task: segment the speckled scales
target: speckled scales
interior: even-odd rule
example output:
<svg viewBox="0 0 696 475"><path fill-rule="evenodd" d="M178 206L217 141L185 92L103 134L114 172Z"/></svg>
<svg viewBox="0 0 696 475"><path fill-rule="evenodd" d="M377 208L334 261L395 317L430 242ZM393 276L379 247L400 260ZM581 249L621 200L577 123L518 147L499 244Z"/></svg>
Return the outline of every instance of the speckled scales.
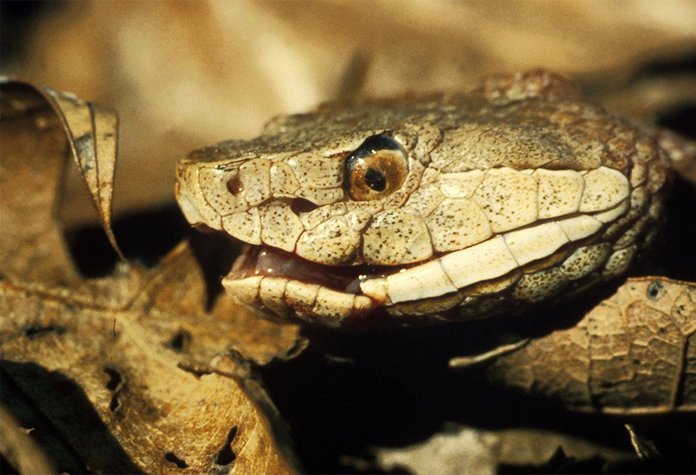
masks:
<svg viewBox="0 0 696 475"><path fill-rule="evenodd" d="M335 327L380 307L395 316L418 317L433 313L450 318L486 315L572 293L622 274L655 235L669 173L666 154L652 136L583 100L576 89L561 77L539 71L483 81L480 87L465 93L326 104L312 113L276 118L256 140L227 142L192 152L178 167L177 197L187 220L223 230L244 242L277 248L323 266L382 266L381 274L363 277L357 294L287 277L226 279L224 284L238 299L282 315L290 314ZM408 170L403 185L391 194L375 201L352 201L346 190L344 161L367 137L385 133L397 139L408 158Z"/></svg>

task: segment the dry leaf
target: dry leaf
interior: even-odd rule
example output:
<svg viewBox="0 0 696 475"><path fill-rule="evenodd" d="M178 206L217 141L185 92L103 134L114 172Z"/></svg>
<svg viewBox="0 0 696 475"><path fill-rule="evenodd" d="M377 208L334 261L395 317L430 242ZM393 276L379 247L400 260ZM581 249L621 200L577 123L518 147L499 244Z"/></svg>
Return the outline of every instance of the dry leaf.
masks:
<svg viewBox="0 0 696 475"><path fill-rule="evenodd" d="M146 309L139 305L119 311L71 297L69 292L52 291L4 283L0 307L6 318L2 328L3 369L20 389L51 419L58 417L47 398L61 398L61 392L39 383L40 379L62 379L62 385L77 385L134 465L147 472L160 472L187 467L194 473L211 470L217 465L230 465L227 470L240 473L256 472L267 473L287 472L290 466L272 440L267 422L233 380L214 374L193 374L180 369L181 354L166 346L174 333L153 333L151 325L161 319L176 321L177 316ZM88 427L80 427L79 420L63 427L60 421L54 421L57 430L80 454L87 467L104 471L118 470L118 458L105 457L100 438L94 438ZM78 404L71 397L64 395L59 404ZM235 455L224 457L225 451Z"/></svg>
<svg viewBox="0 0 696 475"><path fill-rule="evenodd" d="M44 88L45 97L51 104L53 112L59 117L73 157L76 161L82 176L90 192L100 220L112 246L123 259L111 226L112 197L113 199L116 149L118 141L118 121L115 113L96 104L82 101L74 95L48 88Z"/></svg>
<svg viewBox="0 0 696 475"><path fill-rule="evenodd" d="M0 268L5 275L14 275L51 284L70 285L79 282L79 278L69 259L54 212L58 206L59 190L63 173L66 139L57 117L46 104L44 98L29 86L14 85L12 94L4 94L4 89L9 84L3 84L3 92L0 104L2 159L0 171L0 224L2 228L0 236Z"/></svg>
<svg viewBox="0 0 696 475"><path fill-rule="evenodd" d="M2 101L1 224L3 229L2 266L3 278L0 282L0 349L2 353L3 405L11 409L33 404L33 411L21 411L30 421L44 420L31 434L37 439L50 441L41 445L60 471L75 471L181 473L283 473L295 471L292 453L280 431L285 429L277 414L257 405L235 380L216 373L209 363L214 355L233 350L261 363L290 354L298 343L296 327L257 320L256 316L236 307L227 297L221 297L210 312L206 311L206 282L186 243L179 246L157 267L149 270L121 263L111 277L83 281L76 273L66 251L54 212L63 165L75 150L107 227L115 148L115 120L103 109L55 91L43 92L26 84L10 82L3 84ZM62 452L66 444L75 456L71 459ZM61 122L53 114L54 108L60 109Z"/></svg>
<svg viewBox="0 0 696 475"><path fill-rule="evenodd" d="M696 284L654 277L629 278L612 297L600 303L573 327L555 331L544 337L534 339L521 348L497 359L487 370L492 380L498 384L521 389L526 392L562 401L564 405L575 410L604 412L611 414L656 414L677 411L696 411Z"/></svg>
<svg viewBox="0 0 696 475"><path fill-rule="evenodd" d="M472 475L498 474L501 466L534 467L541 472L540 467L548 464L560 453L564 459L576 463L599 458L605 461L617 461L630 458L632 454L603 447L576 437L563 434L531 429L485 430L465 426L452 428L434 435L424 442L401 448L392 448L382 447L374 449L376 465L383 470L407 469L410 474L433 474L452 475L466 473Z"/></svg>

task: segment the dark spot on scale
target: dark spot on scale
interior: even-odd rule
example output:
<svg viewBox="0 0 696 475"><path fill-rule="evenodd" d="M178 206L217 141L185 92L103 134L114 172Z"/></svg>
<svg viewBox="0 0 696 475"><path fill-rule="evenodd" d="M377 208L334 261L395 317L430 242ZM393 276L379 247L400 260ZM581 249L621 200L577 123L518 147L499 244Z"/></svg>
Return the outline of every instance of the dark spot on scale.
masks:
<svg viewBox="0 0 696 475"><path fill-rule="evenodd" d="M647 291L647 297L652 300L658 300L662 296L664 289L663 285L660 281L656 280L649 284Z"/></svg>
<svg viewBox="0 0 696 475"><path fill-rule="evenodd" d="M318 206L310 201L306 199L302 198L296 198L292 200L291 206L291 210L297 215L301 213L307 213L312 211L318 208Z"/></svg>

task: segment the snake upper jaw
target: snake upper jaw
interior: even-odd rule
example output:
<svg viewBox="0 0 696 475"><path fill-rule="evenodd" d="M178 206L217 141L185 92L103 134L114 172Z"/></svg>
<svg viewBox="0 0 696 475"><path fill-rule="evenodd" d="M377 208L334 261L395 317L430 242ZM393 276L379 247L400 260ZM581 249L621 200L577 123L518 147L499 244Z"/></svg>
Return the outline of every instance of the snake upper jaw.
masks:
<svg viewBox="0 0 696 475"><path fill-rule="evenodd" d="M346 326L358 318L381 312L396 321L438 315L450 320L488 317L514 306L535 305L571 294L623 274L655 237L670 171L665 152L653 136L585 100L559 76L538 71L485 80L479 88L460 94L336 104L278 121L253 140L227 142L192 152L179 164L177 198L186 217L194 225L205 224L255 247L257 258L263 250L278 249L286 263L257 273L233 273L223 281L229 293L242 302L274 314L311 320L327 326ZM353 270L351 287L341 280L318 278L345 268ZM381 276L361 272L364 262L388 267ZM408 174L389 173L398 164L407 164Z"/></svg>
<svg viewBox="0 0 696 475"><path fill-rule="evenodd" d="M178 185L176 195L179 206L183 213L186 220L193 226L204 223L205 221L203 217L198 210L194 203L184 194L182 194L178 191L179 187Z"/></svg>

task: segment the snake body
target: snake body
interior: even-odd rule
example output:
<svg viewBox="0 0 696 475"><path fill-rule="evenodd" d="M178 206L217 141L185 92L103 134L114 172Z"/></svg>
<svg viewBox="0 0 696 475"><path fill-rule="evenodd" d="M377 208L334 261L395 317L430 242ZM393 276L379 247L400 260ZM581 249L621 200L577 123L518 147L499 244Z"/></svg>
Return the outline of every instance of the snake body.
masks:
<svg viewBox="0 0 696 475"><path fill-rule="evenodd" d="M667 154L654 136L585 100L573 84L545 70L487 78L476 88L464 93L326 104L311 113L279 117L268 124L260 137L245 141L229 141L190 153L177 167L177 199L188 221L221 230L248 245L223 282L228 292L244 303L281 316L292 316L329 326L347 326L379 319L403 323L476 318L525 307L575 293L623 274L643 249L655 240L670 172Z"/></svg>

